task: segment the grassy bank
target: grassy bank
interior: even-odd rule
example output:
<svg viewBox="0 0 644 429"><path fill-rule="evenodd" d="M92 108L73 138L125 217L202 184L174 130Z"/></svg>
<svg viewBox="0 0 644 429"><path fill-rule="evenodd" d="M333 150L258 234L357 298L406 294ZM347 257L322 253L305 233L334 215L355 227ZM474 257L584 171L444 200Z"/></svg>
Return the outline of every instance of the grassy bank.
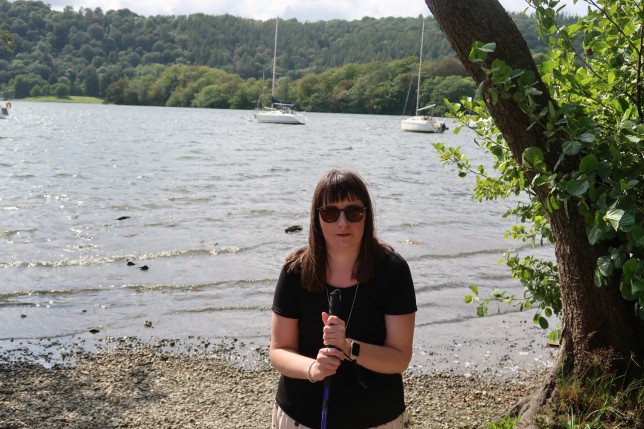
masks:
<svg viewBox="0 0 644 429"><path fill-rule="evenodd" d="M104 100L100 98L93 97L79 96L67 96L63 97L49 96L44 97L29 97L24 99L24 101L43 102L49 102L72 103L83 103L98 104L102 104Z"/></svg>

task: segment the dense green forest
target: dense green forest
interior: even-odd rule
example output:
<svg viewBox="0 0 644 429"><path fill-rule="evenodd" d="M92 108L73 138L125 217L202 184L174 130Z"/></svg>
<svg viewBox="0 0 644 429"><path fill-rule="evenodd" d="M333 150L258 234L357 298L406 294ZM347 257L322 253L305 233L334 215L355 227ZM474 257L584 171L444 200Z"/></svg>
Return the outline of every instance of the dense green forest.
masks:
<svg viewBox="0 0 644 429"><path fill-rule="evenodd" d="M80 95L104 98L109 103L247 109L269 99L272 68L275 20L261 21L225 15L140 16L127 9L109 10L67 7L61 12L40 1L0 1L0 29L12 33L15 49L0 45L0 96L15 98L46 95ZM336 20L301 23L294 19L279 22L276 97L294 101L300 110L317 111L400 114L404 105L415 104L415 91L409 91L415 78L422 21L420 17L365 19L350 21ZM472 95L475 89L433 19L426 18L421 102L441 102L445 97L455 102L463 95ZM535 55L546 48L537 37L534 18L523 14L511 14Z"/></svg>

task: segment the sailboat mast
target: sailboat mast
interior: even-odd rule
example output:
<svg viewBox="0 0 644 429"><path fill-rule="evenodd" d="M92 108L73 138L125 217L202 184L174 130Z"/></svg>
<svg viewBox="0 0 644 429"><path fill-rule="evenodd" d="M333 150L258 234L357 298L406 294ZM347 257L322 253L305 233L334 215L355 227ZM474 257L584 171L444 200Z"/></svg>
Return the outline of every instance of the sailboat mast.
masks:
<svg viewBox="0 0 644 429"><path fill-rule="evenodd" d="M424 18L423 16L423 21L421 34L421 38L419 58L418 84L417 88L416 111L415 116L419 116L418 111L419 113L419 103L421 83L422 58L423 49L424 29Z"/></svg>
<svg viewBox="0 0 644 429"><path fill-rule="evenodd" d="M278 23L279 19L280 18L276 17L276 26L275 33L274 48L273 69L272 80L271 101L271 107L273 104L273 100L275 91L275 87L276 65L276 55L277 45Z"/></svg>

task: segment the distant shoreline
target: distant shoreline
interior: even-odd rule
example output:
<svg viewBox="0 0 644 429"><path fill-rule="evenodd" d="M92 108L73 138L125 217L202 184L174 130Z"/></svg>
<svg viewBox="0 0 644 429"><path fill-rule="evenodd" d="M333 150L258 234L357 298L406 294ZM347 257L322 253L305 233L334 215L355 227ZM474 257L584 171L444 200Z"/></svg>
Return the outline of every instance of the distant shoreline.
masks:
<svg viewBox="0 0 644 429"><path fill-rule="evenodd" d="M76 103L99 104L103 104L104 100L100 98L95 97L79 96L69 96L63 97L48 96L44 97L31 97L20 99L21 101L38 102L45 102L68 103Z"/></svg>

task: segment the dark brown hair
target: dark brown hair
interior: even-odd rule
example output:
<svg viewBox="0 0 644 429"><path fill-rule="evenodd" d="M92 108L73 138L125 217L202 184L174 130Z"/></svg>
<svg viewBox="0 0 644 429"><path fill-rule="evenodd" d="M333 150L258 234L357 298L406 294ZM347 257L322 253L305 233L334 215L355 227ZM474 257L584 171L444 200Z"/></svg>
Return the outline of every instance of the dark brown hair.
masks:
<svg viewBox="0 0 644 429"><path fill-rule="evenodd" d="M343 200L360 200L367 208L365 216L364 232L360 249L354 268L354 275L358 282L364 284L369 282L373 277L377 263L384 253L394 251L391 247L378 239L375 232L373 204L365 181L361 176L351 170L331 170L322 176L317 185L313 195L311 206L308 245L301 248L290 254L286 259L286 269L290 272L301 270L302 284L305 289L312 292L322 292L326 291L327 252L326 245L321 228L317 209L326 205L336 203Z"/></svg>

